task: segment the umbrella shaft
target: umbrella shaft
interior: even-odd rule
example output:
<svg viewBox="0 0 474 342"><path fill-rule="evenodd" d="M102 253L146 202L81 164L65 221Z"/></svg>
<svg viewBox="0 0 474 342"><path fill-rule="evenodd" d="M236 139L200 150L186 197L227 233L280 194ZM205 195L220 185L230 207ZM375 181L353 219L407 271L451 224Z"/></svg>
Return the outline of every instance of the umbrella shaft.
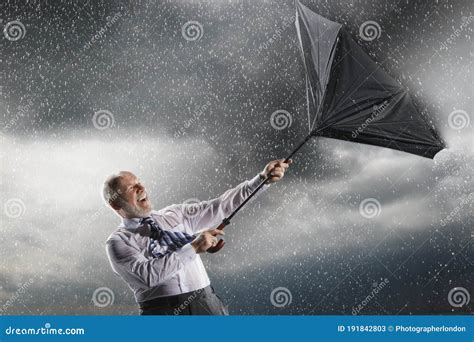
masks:
<svg viewBox="0 0 474 342"><path fill-rule="evenodd" d="M284 161L286 163L290 160L293 155L312 137L312 134L309 134L309 135L305 137L305 139L301 141L299 145L292 151Z"/></svg>
<svg viewBox="0 0 474 342"><path fill-rule="evenodd" d="M231 220L238 211L257 193L265 184L270 178L270 176L267 176L257 187L232 213L232 214L223 220L221 225L225 226L229 224ZM298 145L288 156L284 161L285 163L289 161L294 154L303 147L306 142L313 136L313 132L303 139Z"/></svg>

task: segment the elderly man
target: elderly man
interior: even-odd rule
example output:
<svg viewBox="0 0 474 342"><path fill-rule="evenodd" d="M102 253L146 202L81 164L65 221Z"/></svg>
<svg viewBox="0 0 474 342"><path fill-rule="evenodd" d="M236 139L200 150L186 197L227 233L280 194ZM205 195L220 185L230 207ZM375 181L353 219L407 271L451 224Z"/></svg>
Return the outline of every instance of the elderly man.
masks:
<svg viewBox="0 0 474 342"><path fill-rule="evenodd" d="M265 178L270 177L266 185L280 180L291 162L286 163L282 160L276 160L267 164L263 171L252 179L244 182L215 199L194 204L174 204L157 211L153 209L145 187L133 173L125 171L109 176L104 183L103 192L104 200L122 219L120 226L111 234L106 243L106 251L114 273L121 277L133 291L142 315L228 315L227 309L214 291L199 254L203 253L217 244L218 236L223 235L223 231L215 228L227 216L247 198L251 193Z"/></svg>

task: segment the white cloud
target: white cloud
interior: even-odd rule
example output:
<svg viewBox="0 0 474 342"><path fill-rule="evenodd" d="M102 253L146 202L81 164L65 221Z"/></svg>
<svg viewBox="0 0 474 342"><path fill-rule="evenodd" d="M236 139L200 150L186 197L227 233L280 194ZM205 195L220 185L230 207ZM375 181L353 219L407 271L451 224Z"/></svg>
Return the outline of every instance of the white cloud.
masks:
<svg viewBox="0 0 474 342"><path fill-rule="evenodd" d="M2 163L1 176L3 180L1 187L2 205L10 198L19 198L24 202L25 212L19 218L9 218L2 212L1 228L2 274L17 284L23 279L42 276L49 281L60 281L65 280L91 283L92 279L84 279L81 268L86 260L92 261L99 266L98 273L109 267L105 256L104 241L117 225L120 219L103 204L100 191L102 183L108 174L121 170L132 170L149 186L152 199L159 203L167 201L160 191L173 189L173 185L183 182L183 176L190 170L201 170L215 158L212 148L204 142L185 140L175 141L163 138L152 139L143 137L134 142L119 139L101 140L83 136L82 138L46 139L38 140L34 139L4 138L2 142Z"/></svg>

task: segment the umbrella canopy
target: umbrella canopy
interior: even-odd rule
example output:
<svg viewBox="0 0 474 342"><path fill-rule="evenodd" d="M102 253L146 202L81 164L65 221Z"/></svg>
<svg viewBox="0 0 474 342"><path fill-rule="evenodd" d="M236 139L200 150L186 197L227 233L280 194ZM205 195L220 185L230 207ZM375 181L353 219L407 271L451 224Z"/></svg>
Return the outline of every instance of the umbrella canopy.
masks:
<svg viewBox="0 0 474 342"><path fill-rule="evenodd" d="M308 118L312 134L332 138L386 147L430 158L446 146L435 130L418 111L406 90L372 60L340 25L323 17L296 1L296 26L306 73L306 86L308 101Z"/></svg>
<svg viewBox="0 0 474 342"><path fill-rule="evenodd" d="M310 10L296 0L296 26L306 73L306 88L308 104L308 118L310 132L285 159L286 162L314 136L322 136L390 148L433 159L435 154L444 148L444 142L416 108L407 91L374 62L352 39L340 24L331 21ZM271 176L267 176L253 191L216 229L224 229L235 215L263 186ZM223 248L224 242L221 238L216 246L209 248L207 252L214 253Z"/></svg>

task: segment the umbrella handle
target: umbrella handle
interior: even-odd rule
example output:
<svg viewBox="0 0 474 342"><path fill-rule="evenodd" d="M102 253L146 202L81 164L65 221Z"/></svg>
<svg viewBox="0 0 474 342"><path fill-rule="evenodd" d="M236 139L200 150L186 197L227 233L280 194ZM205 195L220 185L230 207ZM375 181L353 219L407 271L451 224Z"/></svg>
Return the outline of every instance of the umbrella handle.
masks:
<svg viewBox="0 0 474 342"><path fill-rule="evenodd" d="M216 245L207 249L207 252L210 253L215 253L219 251L224 247L225 243L225 242L223 239L219 239ZM230 222L226 220L228 219L224 219L222 222L216 229L223 230L227 224L228 225Z"/></svg>

